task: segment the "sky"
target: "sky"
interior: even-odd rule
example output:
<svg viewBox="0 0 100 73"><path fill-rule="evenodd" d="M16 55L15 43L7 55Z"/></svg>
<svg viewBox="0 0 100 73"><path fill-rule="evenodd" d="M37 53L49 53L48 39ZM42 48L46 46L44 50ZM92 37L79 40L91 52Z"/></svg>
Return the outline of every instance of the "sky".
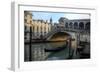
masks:
<svg viewBox="0 0 100 73"><path fill-rule="evenodd" d="M68 19L90 19L90 15L88 14L84 14L70 13L63 13L59 12L61 13L53 12L39 12L33 11L32 13L33 17L31 18L38 20L38 19L42 20L46 20L44 21L48 20L49 21L51 17L53 22L54 23L58 23L58 21L60 17L64 17Z"/></svg>

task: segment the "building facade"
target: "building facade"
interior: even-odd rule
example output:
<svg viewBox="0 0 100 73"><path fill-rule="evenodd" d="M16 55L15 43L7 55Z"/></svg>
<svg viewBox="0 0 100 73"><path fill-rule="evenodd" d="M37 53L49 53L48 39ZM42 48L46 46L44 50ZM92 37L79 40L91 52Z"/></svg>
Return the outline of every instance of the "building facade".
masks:
<svg viewBox="0 0 100 73"><path fill-rule="evenodd" d="M40 20L36 19L38 20L34 19L34 15L32 19L32 13L30 12L25 11L24 14L24 19L25 29L26 35L25 33L25 37L28 41L29 37L29 33L27 32L30 32L30 26L32 30L32 39L39 39L46 35L47 33L51 31L52 21L52 19L50 19L49 23L48 21Z"/></svg>

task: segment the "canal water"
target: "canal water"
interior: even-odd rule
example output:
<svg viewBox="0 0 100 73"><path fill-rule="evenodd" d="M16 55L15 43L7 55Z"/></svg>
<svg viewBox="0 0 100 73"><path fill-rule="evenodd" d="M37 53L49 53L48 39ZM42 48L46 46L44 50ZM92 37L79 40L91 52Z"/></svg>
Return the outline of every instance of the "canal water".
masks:
<svg viewBox="0 0 100 73"><path fill-rule="evenodd" d="M79 58L79 55L76 55L76 50L68 47L69 46L65 43L67 42L52 42L48 43L33 43L31 46L32 46L30 50L30 46L29 44L25 44L24 49L25 47L24 52L24 60L25 62L30 61L39 61L54 60L63 60L68 59ZM45 49L54 49L62 46L64 46L62 45L67 46L63 48L59 51L45 51Z"/></svg>

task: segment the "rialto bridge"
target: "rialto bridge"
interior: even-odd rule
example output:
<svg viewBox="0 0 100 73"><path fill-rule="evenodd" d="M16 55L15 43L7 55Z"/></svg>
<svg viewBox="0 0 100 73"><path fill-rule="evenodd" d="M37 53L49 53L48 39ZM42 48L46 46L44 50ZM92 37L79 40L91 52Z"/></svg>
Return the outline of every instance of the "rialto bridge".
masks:
<svg viewBox="0 0 100 73"><path fill-rule="evenodd" d="M70 38L75 40L74 41L73 43L78 43L75 45L78 45L80 41L87 42L91 43L90 42L90 19L82 19L78 20L66 20L61 22L63 23L56 25L54 26L56 27L52 27L52 30L43 37L47 40L50 40L57 41L57 40L62 38L63 40L67 40L70 36ZM58 36L56 35L61 36L57 39L58 38L54 36ZM65 36L64 38L62 34L65 34Z"/></svg>

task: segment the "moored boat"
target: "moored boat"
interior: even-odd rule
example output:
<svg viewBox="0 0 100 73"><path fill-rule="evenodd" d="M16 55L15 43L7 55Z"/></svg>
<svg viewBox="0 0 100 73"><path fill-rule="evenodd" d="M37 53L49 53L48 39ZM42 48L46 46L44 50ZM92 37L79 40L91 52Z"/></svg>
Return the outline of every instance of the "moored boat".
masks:
<svg viewBox="0 0 100 73"><path fill-rule="evenodd" d="M67 47L67 45L63 45L63 46L55 48L45 48L45 52L57 52L63 50Z"/></svg>

